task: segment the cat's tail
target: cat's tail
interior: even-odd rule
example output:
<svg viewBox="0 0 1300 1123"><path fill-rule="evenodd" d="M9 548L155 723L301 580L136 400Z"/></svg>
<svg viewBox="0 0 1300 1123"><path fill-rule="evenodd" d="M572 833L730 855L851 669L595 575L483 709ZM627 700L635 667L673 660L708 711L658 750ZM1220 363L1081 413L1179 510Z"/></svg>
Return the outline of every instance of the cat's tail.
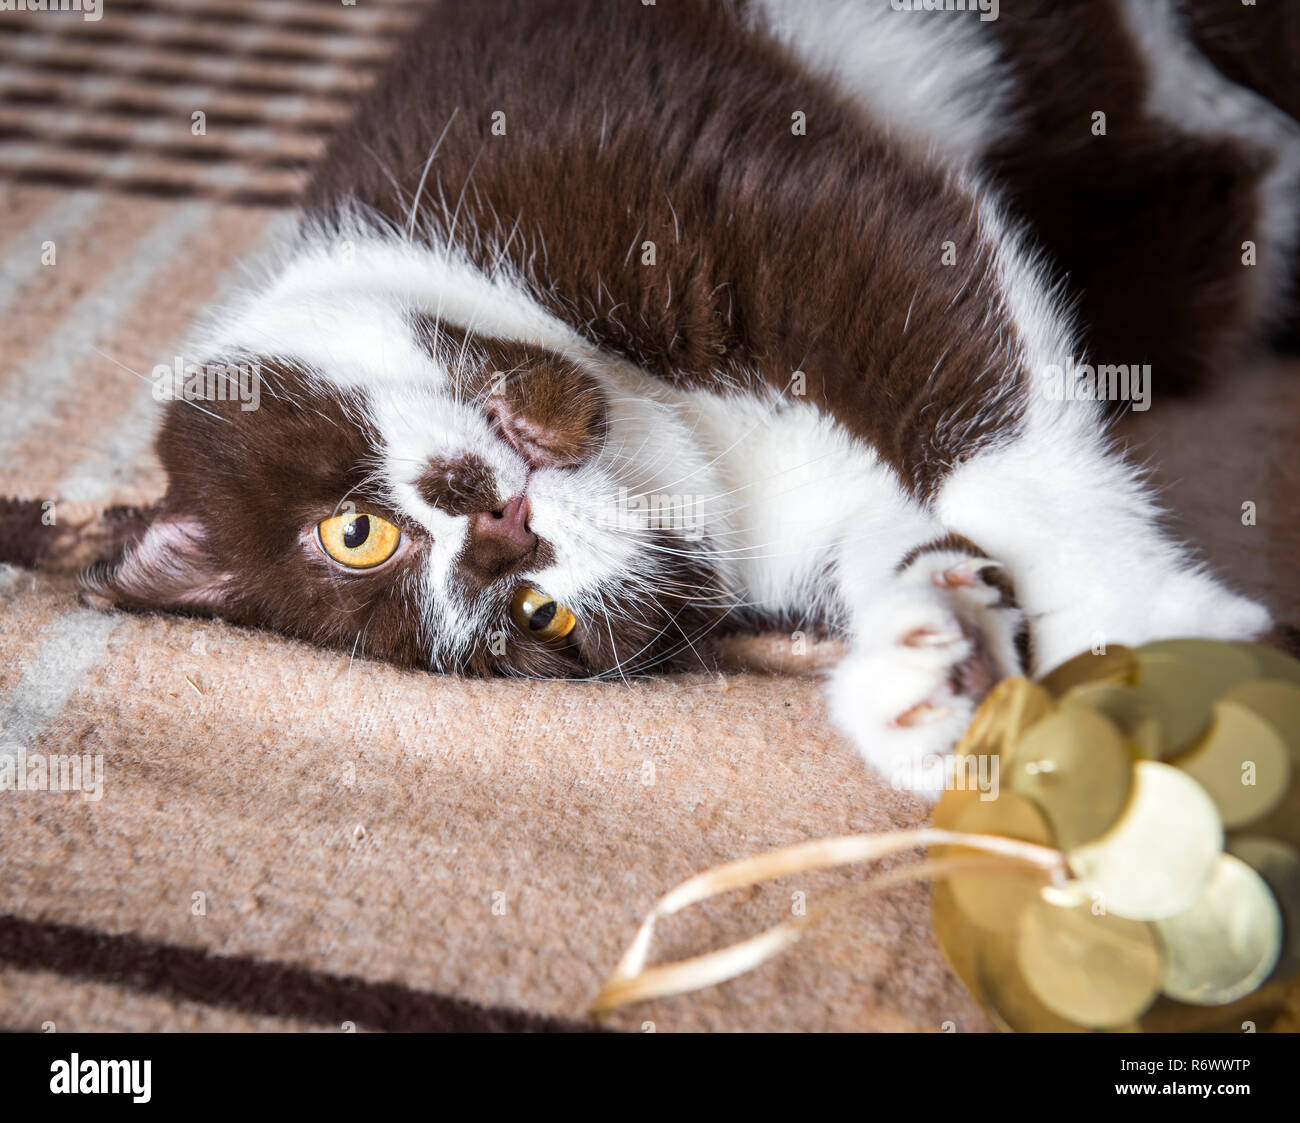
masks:
<svg viewBox="0 0 1300 1123"><path fill-rule="evenodd" d="M1269 5L1244 4L1239 0L1187 0L1184 10L1196 48L1224 77L1264 98L1300 124L1300 4L1284 3ZM1300 354L1300 245L1292 256L1290 301L1287 313L1276 326L1275 344L1292 354ZM1300 189L1294 193L1293 210L1300 214Z"/></svg>
<svg viewBox="0 0 1300 1123"><path fill-rule="evenodd" d="M1196 46L1229 79L1258 93L1300 122L1300 81L1297 77L1297 60L1300 56L1300 6L1286 3L1269 5L1244 4L1239 0L1188 0L1185 10Z"/></svg>
<svg viewBox="0 0 1300 1123"><path fill-rule="evenodd" d="M118 505L107 507L48 499L0 498L0 564L57 575L76 576L106 557L117 555L148 526L157 507Z"/></svg>

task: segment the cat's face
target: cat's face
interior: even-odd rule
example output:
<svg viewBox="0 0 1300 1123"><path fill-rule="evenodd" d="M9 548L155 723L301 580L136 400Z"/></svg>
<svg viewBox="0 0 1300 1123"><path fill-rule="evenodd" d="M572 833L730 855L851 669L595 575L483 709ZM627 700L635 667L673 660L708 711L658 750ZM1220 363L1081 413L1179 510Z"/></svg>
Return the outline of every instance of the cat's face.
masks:
<svg viewBox="0 0 1300 1123"><path fill-rule="evenodd" d="M600 359L440 326L430 314L379 298L316 292L284 295L228 328L222 350L207 353L205 370L255 379L257 409L240 400L214 400L212 380L169 403L158 447L170 484L160 512L138 542L84 579L88 591L121 606L209 613L376 658L434 669L582 677L633 672L689 655L722 611L708 528L698 517L708 493L719 488L684 416L640 393L627 393ZM512 602L525 588L541 593L544 610L530 622ZM655 509L643 499L650 495L670 497Z"/></svg>

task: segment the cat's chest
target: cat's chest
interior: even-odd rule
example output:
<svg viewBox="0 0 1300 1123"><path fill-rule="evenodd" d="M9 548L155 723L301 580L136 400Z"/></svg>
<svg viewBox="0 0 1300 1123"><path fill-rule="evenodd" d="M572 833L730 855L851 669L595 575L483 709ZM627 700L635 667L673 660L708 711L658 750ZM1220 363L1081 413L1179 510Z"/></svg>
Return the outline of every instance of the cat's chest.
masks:
<svg viewBox="0 0 1300 1123"><path fill-rule="evenodd" d="M844 551L879 557L882 568L893 564L918 525L929 517L901 486L896 475L878 459L872 450L811 404L701 393L691 402L699 418L697 434L709 447L720 483L718 496L707 506L708 526L716 536L721 568L738 594L759 613L803 612L815 598L824 600L835 583L832 576Z"/></svg>

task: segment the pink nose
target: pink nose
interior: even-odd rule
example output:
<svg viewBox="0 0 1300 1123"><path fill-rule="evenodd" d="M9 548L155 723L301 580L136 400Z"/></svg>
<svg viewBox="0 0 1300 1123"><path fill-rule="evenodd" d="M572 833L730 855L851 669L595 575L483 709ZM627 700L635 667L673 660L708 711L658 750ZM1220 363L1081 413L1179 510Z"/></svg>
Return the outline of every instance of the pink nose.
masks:
<svg viewBox="0 0 1300 1123"><path fill-rule="evenodd" d="M472 517L474 536L494 539L523 553L531 549L537 540L528 527L530 508L527 497L521 496L510 500L498 511L480 513Z"/></svg>

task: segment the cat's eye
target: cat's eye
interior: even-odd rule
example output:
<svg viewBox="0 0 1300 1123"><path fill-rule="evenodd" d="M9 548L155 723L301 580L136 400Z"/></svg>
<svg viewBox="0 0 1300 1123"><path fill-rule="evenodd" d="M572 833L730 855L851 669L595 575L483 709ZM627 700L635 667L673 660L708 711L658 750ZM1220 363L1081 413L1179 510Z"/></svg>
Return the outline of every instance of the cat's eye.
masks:
<svg viewBox="0 0 1300 1123"><path fill-rule="evenodd" d="M394 554L401 542L401 532L397 527L376 515L351 513L327 518L317 525L317 535L321 547L330 558L347 568L366 569L380 565Z"/></svg>
<svg viewBox="0 0 1300 1123"><path fill-rule="evenodd" d="M546 642L556 642L565 638L573 629L577 620L568 608L548 595L526 586L517 590L512 602L512 615L515 622L521 629L534 638Z"/></svg>

